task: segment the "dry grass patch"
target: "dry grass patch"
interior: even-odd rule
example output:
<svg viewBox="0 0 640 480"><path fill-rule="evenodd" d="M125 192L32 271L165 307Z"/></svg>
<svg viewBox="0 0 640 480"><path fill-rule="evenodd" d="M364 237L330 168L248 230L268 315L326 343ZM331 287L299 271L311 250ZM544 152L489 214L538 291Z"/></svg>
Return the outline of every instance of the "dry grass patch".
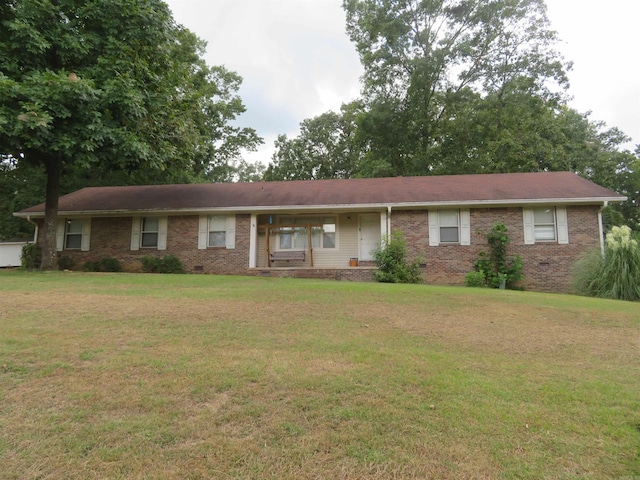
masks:
<svg viewBox="0 0 640 480"><path fill-rule="evenodd" d="M5 272L0 273L0 457L4 478L334 478L338 479L435 478L611 478L640 475L639 318L635 304L561 296L465 289L232 277L68 274L28 274Z"/></svg>

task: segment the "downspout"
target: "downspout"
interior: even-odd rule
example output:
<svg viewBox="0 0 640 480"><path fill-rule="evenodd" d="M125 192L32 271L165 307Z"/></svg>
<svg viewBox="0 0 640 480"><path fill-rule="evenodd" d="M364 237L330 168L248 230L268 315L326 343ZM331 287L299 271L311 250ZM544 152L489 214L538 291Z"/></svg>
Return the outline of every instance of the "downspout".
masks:
<svg viewBox="0 0 640 480"><path fill-rule="evenodd" d="M391 212L392 208L389 204L389 206L387 206L387 237L390 238L392 233L391 230Z"/></svg>
<svg viewBox="0 0 640 480"><path fill-rule="evenodd" d="M601 209L599 209L598 214L599 237L601 254L603 258L605 254L604 237L604 228L603 223L602 212L608 205L608 201L604 201Z"/></svg>
<svg viewBox="0 0 640 480"><path fill-rule="evenodd" d="M27 221L35 226L34 236L33 243L37 245L38 239L39 227L37 223L31 220L31 216L29 215L27 215L26 219L28 220Z"/></svg>
<svg viewBox="0 0 640 480"><path fill-rule="evenodd" d="M250 220L250 235L249 258L249 268L256 268L257 260L257 245L258 239L257 216L254 212L253 214L252 212ZM268 227L267 232L268 234Z"/></svg>

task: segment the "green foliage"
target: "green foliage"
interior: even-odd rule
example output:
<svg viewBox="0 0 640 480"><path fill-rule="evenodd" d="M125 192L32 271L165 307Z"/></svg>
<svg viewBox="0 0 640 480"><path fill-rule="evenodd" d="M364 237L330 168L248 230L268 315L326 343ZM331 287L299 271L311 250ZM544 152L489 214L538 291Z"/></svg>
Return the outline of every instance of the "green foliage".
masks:
<svg viewBox="0 0 640 480"><path fill-rule="evenodd" d="M61 270L71 270L73 267L75 262L74 261L71 257L67 256L62 256L58 258L58 269Z"/></svg>
<svg viewBox="0 0 640 480"><path fill-rule="evenodd" d="M503 279L506 281L506 288L514 288L519 281L523 278L522 272L523 264L520 256L516 256L512 258L507 258L507 251L510 240L508 234L508 230L504 224L498 222L492 227L491 231L484 234L487 239L489 247L489 254L484 252L480 252L477 259L474 264L474 270L481 273L484 277L486 285L495 288L500 287Z"/></svg>
<svg viewBox="0 0 640 480"><path fill-rule="evenodd" d="M603 213L603 220L607 227L626 225L630 227L634 232L640 232L640 145L637 145L634 155L628 152L618 154L616 159L620 167L606 186L614 189L619 193L628 197L625 202L613 204L606 208Z"/></svg>
<svg viewBox="0 0 640 480"><path fill-rule="evenodd" d="M363 93L368 115L361 124L366 132L366 162L374 176L376 171L387 175L390 168L396 175L475 172L480 165L507 161L516 167L524 152L533 154L551 128L544 125L545 114L554 112L567 85L564 60L554 47L558 37L550 28L543 2L538 0L500 0L489 2L459 2L455 0L397 1L392 3L382 0L344 0L347 17L347 32L358 50L364 68Z"/></svg>
<svg viewBox="0 0 640 480"><path fill-rule="evenodd" d="M265 176L267 180L426 175L521 172L526 171L571 171L628 197L629 201L610 207L619 217L609 226L625 224L636 230L640 227L640 153L623 150L630 139L616 128L610 128L567 106L567 71L570 66L557 51L558 34L551 30L543 0L506 0L463 2L456 0L342 0L347 17L347 32L357 48L364 68L362 98L344 106L340 113L329 112L302 122L300 135L294 138L280 137L276 143L276 152Z"/></svg>
<svg viewBox="0 0 640 480"><path fill-rule="evenodd" d="M173 273L185 273L183 265L179 258L174 255L168 255L161 258L149 256L145 256L140 259L143 271L147 273L164 273L168 274Z"/></svg>
<svg viewBox="0 0 640 480"><path fill-rule="evenodd" d="M300 125L300 134L296 137L291 139L284 135L280 135L275 143L276 151L263 178L268 181L281 180L299 180L337 178L349 178L353 176L359 163L360 149L357 145L356 132L356 120L363 106L358 102L354 102L341 106L341 112L337 113L330 111L312 119L304 120Z"/></svg>
<svg viewBox="0 0 640 480"><path fill-rule="evenodd" d="M160 0L98 0L90 2L60 0L55 2L14 1L2 4L0 21L0 155L46 171L47 220L43 229L43 268L55 267L55 234L49 231L55 223L62 176L89 174L98 176L106 172L121 172L122 177L141 169L150 175L139 175L141 179L163 176L180 180L234 178L242 148L254 149L262 141L253 130L234 126L232 122L245 110L237 94L242 78L222 67L208 67L203 59L204 43L174 20L166 3Z"/></svg>
<svg viewBox="0 0 640 480"><path fill-rule="evenodd" d="M485 287L487 286L484 274L478 271L473 271L465 274L465 286L470 287Z"/></svg>
<svg viewBox="0 0 640 480"><path fill-rule="evenodd" d="M122 267L120 262L116 259L111 257L106 257L98 261L93 261L85 262L84 266L84 270L88 272L118 272L122 271Z"/></svg>
<svg viewBox="0 0 640 480"><path fill-rule="evenodd" d="M0 240L8 240L18 238L25 239L32 239L34 234L34 225L12 215L15 212L40 203L44 200L44 185L45 179L44 172L40 169L21 164L9 157L3 157L0 153Z"/></svg>
<svg viewBox="0 0 640 480"><path fill-rule="evenodd" d="M29 270L33 270L38 269L40 265L42 252L40 246L34 243L28 243L23 246L21 252L21 262L22 268Z"/></svg>
<svg viewBox="0 0 640 480"><path fill-rule="evenodd" d="M376 281L387 283L420 283L423 281L420 269L420 260L417 259L410 263L407 261L407 251L406 244L402 232L396 230L391 237L385 241L375 250L374 255L375 264L378 268L374 275Z"/></svg>
<svg viewBox="0 0 640 480"><path fill-rule="evenodd" d="M640 248L637 240L633 238L629 226L613 227L606 237L605 254L603 258L599 251L593 251L577 262L573 273L573 286L576 292L583 295L631 301L640 301Z"/></svg>
<svg viewBox="0 0 640 480"><path fill-rule="evenodd" d="M105 272L119 272L123 269L120 263L116 258L106 257L99 261L100 267L100 271Z"/></svg>

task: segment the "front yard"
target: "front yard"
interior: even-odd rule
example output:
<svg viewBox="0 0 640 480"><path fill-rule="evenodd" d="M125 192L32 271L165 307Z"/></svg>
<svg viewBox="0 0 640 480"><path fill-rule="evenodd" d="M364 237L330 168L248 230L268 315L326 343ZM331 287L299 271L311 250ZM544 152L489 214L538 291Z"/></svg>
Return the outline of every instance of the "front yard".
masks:
<svg viewBox="0 0 640 480"><path fill-rule="evenodd" d="M223 276L47 273L0 272L0 461L3 478L317 479L458 478L633 478L640 475L640 315L638 304L568 296L482 289Z"/></svg>

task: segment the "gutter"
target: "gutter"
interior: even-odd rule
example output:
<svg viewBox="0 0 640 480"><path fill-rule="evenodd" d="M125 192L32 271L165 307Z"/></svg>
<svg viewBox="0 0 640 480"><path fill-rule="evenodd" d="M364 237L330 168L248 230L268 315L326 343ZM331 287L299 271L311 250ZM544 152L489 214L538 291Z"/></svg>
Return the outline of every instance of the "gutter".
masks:
<svg viewBox="0 0 640 480"><path fill-rule="evenodd" d="M604 235L604 228L603 223L602 212L608 205L608 201L605 200L601 209L598 210L598 217L599 237L600 247L602 258L605 254Z"/></svg>
<svg viewBox="0 0 640 480"><path fill-rule="evenodd" d="M31 220L31 215L27 215L26 218L27 221L35 226L34 236L33 243L37 245L38 239L39 227L37 223Z"/></svg>
<svg viewBox="0 0 640 480"><path fill-rule="evenodd" d="M328 211L326 210L341 211L380 210L384 209L388 212L392 205L385 203L369 203L367 204L338 204L304 205L297 204L289 205L270 205L266 206L246 205L219 207L213 206L209 207L187 208L142 209L138 210L128 209L98 210L60 210L57 215L76 216L124 216L148 214L153 215L170 215L193 214L217 212L256 213L285 212L290 211L303 212ZM479 200L416 202L401 202L392 204L394 209L423 209L449 207L474 207L481 208L509 206L549 205L584 205L625 201L627 197L586 197L582 198L555 198L531 199ZM18 213L13 216L24 218L32 216L39 218L44 218L44 212Z"/></svg>

